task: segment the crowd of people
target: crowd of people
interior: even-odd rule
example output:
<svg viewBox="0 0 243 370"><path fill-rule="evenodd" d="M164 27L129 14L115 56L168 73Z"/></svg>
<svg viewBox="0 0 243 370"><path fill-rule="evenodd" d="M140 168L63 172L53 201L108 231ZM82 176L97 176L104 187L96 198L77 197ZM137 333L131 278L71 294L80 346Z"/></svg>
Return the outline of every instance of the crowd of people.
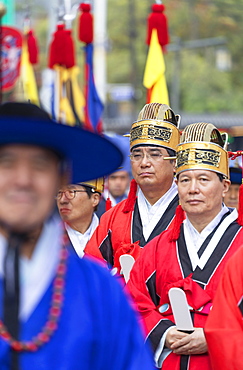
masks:
<svg viewBox="0 0 243 370"><path fill-rule="evenodd" d="M0 368L4 370L62 370L95 369L148 370L158 368L164 370L243 369L243 276L242 258L243 219L238 201L242 176L241 165L234 160L230 166L227 149L227 136L223 134L212 123L192 123L180 131L180 117L167 104L151 103L144 106L131 126L128 153L124 155L124 148L111 137L100 136L83 130L54 122L44 110L32 104L23 102L17 103L8 102L0 105ZM179 326L170 293L174 288L185 293L186 304L185 309L192 323L191 331ZM177 308L182 311L182 302L178 301Z"/></svg>

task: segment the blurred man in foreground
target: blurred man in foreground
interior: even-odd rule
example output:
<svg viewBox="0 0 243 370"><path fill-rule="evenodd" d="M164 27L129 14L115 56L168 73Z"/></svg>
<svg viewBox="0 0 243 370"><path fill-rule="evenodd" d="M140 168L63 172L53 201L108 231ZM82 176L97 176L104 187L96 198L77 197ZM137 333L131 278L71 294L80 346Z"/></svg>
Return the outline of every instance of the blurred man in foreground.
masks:
<svg viewBox="0 0 243 370"><path fill-rule="evenodd" d="M0 107L0 226L1 230L0 263L1 314L0 329L0 366L1 370L18 369L24 370L35 369L42 370L115 369L152 369L149 351L144 345L142 335L135 316L115 279L105 270L87 259L79 259L69 252L69 242L60 220L53 212L57 190L68 183L73 183L99 177L113 171L122 162L121 153L111 144L104 139L89 132L55 123L48 118L37 106L25 103L6 103ZM72 179L66 176L72 172Z"/></svg>

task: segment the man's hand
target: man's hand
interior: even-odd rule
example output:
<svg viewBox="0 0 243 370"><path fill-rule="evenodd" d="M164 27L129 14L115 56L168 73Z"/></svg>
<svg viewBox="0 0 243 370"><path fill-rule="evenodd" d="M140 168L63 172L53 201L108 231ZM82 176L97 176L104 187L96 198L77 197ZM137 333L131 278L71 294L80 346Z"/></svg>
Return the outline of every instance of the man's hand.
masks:
<svg viewBox="0 0 243 370"><path fill-rule="evenodd" d="M175 343L183 338L188 336L189 334L182 332L179 331L175 328L171 328L167 333L165 341L165 346L170 349L172 349L171 346Z"/></svg>
<svg viewBox="0 0 243 370"><path fill-rule="evenodd" d="M167 333L166 340L166 346L172 350L174 354L183 355L189 355L206 353L207 351L207 344L205 339L204 332L202 328L195 328L194 332L192 334L188 334L181 332L178 331L174 328ZM179 335L183 333L183 336Z"/></svg>

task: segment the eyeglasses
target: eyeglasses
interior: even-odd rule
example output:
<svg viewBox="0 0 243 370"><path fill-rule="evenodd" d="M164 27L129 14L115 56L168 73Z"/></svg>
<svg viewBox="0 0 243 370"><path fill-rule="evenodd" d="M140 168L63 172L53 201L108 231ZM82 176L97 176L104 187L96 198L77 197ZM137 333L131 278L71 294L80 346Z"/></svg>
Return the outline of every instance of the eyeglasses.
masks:
<svg viewBox="0 0 243 370"><path fill-rule="evenodd" d="M77 192L86 192L86 190L82 189L84 190L71 190L59 191L57 194L55 198L56 200L60 200L62 197L64 193L65 197L69 200L71 200L75 198Z"/></svg>
<svg viewBox="0 0 243 370"><path fill-rule="evenodd" d="M150 161L157 161L162 157L165 159L172 159L169 157L164 157L162 153L158 151L148 151L144 152L135 152L130 155L129 156L131 161L134 162L139 162L143 160L146 154L147 159Z"/></svg>

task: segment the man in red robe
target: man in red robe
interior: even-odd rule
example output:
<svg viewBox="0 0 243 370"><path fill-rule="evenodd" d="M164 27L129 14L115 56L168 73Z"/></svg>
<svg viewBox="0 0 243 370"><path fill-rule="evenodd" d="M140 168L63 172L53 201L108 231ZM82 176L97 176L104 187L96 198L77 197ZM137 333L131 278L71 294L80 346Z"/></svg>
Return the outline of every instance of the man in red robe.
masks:
<svg viewBox="0 0 243 370"><path fill-rule="evenodd" d="M243 247L241 247L234 255L227 264L222 276L215 296L214 303L205 327L205 331L210 357L212 368L216 370L243 369L243 285Z"/></svg>
<svg viewBox="0 0 243 370"><path fill-rule="evenodd" d="M200 123L187 126L182 134L182 142L177 149L177 181L180 204L177 209L173 228L165 231L146 246L132 269L130 279L127 286L131 293L145 324L148 339L152 344L156 366L165 370L177 369L204 370L210 369L210 365L206 342L203 329L208 316L219 280L226 262L241 245L243 234L242 227L236 222L238 214L236 209L229 209L223 204L222 200L230 185L228 163L228 157L223 138L217 129L211 124ZM177 330L168 294L171 287L179 287L185 292L193 323L194 330L191 334ZM187 215L185 219L183 209Z"/></svg>
<svg viewBox="0 0 243 370"><path fill-rule="evenodd" d="M178 204L178 198L177 187L174 181L175 165L175 149L179 142L179 117L175 115L171 108L164 104L152 103L144 106L139 115L137 121L133 123L130 134L131 166L134 179L131 183L130 191L127 199L121 202L103 215L99 225L86 247L85 253L101 258L104 258L111 267L116 267L120 273L120 266L119 257L124 254L130 254L136 259L139 255L142 247L156 236L169 227L174 217L175 210Z"/></svg>

